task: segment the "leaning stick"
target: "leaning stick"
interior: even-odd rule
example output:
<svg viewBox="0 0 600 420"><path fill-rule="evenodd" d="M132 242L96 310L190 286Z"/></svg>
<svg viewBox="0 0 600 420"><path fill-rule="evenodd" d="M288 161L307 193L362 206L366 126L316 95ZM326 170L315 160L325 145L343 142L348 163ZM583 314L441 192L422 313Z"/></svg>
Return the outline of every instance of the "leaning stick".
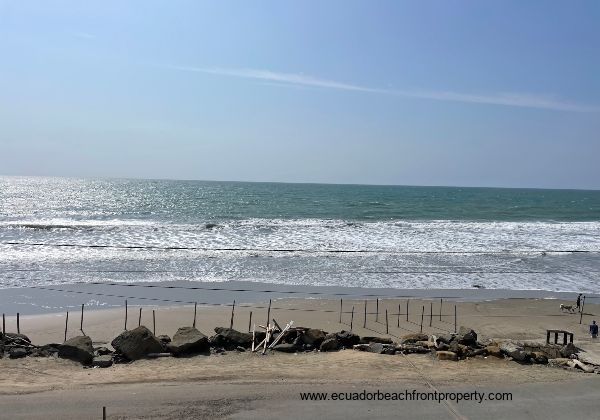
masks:
<svg viewBox="0 0 600 420"><path fill-rule="evenodd" d="M273 342L268 348L271 349L281 340L286 332L292 327L293 323L293 321L290 321Z"/></svg>

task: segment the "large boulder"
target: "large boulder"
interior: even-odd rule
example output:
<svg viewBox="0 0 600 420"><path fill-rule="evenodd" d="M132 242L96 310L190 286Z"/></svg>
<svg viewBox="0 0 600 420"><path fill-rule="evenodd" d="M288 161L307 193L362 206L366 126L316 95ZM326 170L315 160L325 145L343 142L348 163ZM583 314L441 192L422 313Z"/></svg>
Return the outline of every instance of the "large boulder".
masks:
<svg viewBox="0 0 600 420"><path fill-rule="evenodd" d="M335 351L339 350L341 346L336 337L332 337L330 338L326 338L321 344L319 350L322 352L326 352Z"/></svg>
<svg viewBox="0 0 600 420"><path fill-rule="evenodd" d="M560 351L561 355L565 358L569 358L573 355L578 353L579 349L572 343L568 343L568 344L562 347Z"/></svg>
<svg viewBox="0 0 600 420"><path fill-rule="evenodd" d="M329 339L335 339L338 343L338 348L351 348L355 345L360 343L360 337L357 335L349 331L342 330L342 331L334 333L329 334L325 337L325 341Z"/></svg>
<svg viewBox="0 0 600 420"><path fill-rule="evenodd" d="M503 355L501 349L496 345L490 345L486 347L487 353L488 355L493 356L499 358L503 358Z"/></svg>
<svg viewBox="0 0 600 420"><path fill-rule="evenodd" d="M412 344L417 342L418 341L428 341L430 337L426 334L422 333L412 333L414 334L409 334L401 337L400 344Z"/></svg>
<svg viewBox="0 0 600 420"><path fill-rule="evenodd" d="M523 363L529 362L531 357L531 353L525 350L524 347L516 343L509 341L500 343L499 347L502 353L514 359L515 361Z"/></svg>
<svg viewBox="0 0 600 420"><path fill-rule="evenodd" d="M470 346L472 347L477 346L477 334L474 330L461 326L457 336L459 344Z"/></svg>
<svg viewBox="0 0 600 420"><path fill-rule="evenodd" d="M27 349L18 347L14 347L10 349L9 354L9 358L14 359L23 358L27 356L28 356L29 352Z"/></svg>
<svg viewBox="0 0 600 420"><path fill-rule="evenodd" d="M273 347L273 350L281 352L290 353L295 353L302 350L296 346L296 345L288 343L281 343Z"/></svg>
<svg viewBox="0 0 600 420"><path fill-rule="evenodd" d="M214 330L217 334L210 339L210 344L215 347L221 347L228 350L232 350L238 347L250 348L252 343L252 334L238 331L230 328L216 327ZM256 335L257 344L264 339L264 333Z"/></svg>
<svg viewBox="0 0 600 420"><path fill-rule="evenodd" d="M323 330L308 328L310 329L305 330L301 336L301 340L303 344L311 345L316 347L320 346L325 339L326 335Z"/></svg>
<svg viewBox="0 0 600 420"><path fill-rule="evenodd" d="M171 341L167 346L168 350L175 355L180 355L204 352L209 350L209 346L208 337L201 333L200 331L193 327L182 327L176 332Z"/></svg>
<svg viewBox="0 0 600 420"><path fill-rule="evenodd" d="M146 356L151 353L159 353L163 351L163 347L159 340L155 337L153 333L143 326L140 326L132 330L125 331L115 338L111 344L114 349L122 354L129 360L137 360Z"/></svg>
<svg viewBox="0 0 600 420"><path fill-rule="evenodd" d="M90 364L94 357L94 350L91 338L87 336L76 336L59 345L58 351L58 355L60 358L64 358L76 361L86 365Z"/></svg>

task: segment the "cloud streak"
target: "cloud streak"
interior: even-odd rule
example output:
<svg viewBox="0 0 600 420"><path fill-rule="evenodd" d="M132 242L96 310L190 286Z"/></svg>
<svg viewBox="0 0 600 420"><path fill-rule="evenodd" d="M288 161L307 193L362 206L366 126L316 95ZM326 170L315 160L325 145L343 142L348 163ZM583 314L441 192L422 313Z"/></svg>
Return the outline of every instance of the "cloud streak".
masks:
<svg viewBox="0 0 600 420"><path fill-rule="evenodd" d="M376 94L394 95L404 97L439 101L494 105L576 112L600 112L599 107L573 103L550 96L516 93L475 94L450 91L417 91L386 89L373 88L310 76L300 73L285 73L256 69L239 69L207 68L184 66L167 66L169 69L188 72L200 73L272 82L289 86L299 86Z"/></svg>

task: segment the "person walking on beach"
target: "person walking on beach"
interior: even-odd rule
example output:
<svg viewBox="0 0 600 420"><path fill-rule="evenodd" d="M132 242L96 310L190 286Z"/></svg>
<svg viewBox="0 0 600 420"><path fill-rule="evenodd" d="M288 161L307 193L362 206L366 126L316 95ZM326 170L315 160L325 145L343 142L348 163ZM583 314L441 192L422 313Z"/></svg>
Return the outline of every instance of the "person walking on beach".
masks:
<svg viewBox="0 0 600 420"><path fill-rule="evenodd" d="M598 324L597 326L595 319L589 327L590 333L592 338L594 339L598 337Z"/></svg>
<svg viewBox="0 0 600 420"><path fill-rule="evenodd" d="M576 307L579 313L581 310L581 300L582 294L580 293L577 298L576 303Z"/></svg>

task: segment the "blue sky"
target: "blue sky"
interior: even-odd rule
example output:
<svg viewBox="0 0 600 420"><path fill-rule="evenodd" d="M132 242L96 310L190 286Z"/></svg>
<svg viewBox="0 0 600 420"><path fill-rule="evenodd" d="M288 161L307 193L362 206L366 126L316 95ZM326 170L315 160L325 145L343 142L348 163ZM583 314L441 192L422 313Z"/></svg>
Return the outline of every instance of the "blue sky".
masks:
<svg viewBox="0 0 600 420"><path fill-rule="evenodd" d="M580 188L600 188L600 3L596 1L388 1L235 1L0 1L0 174L352 183Z"/></svg>

